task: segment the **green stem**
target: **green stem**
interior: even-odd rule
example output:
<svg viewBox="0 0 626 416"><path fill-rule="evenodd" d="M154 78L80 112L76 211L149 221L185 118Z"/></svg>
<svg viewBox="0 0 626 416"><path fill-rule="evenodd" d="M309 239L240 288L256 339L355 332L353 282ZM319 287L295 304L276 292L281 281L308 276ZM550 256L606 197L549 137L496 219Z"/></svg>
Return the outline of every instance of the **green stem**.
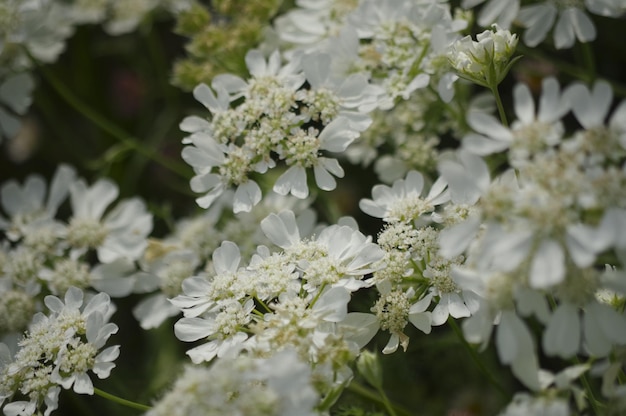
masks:
<svg viewBox="0 0 626 416"><path fill-rule="evenodd" d="M377 389L378 392L382 399L383 404L391 416L397 416L397 414L394 409L389 399L385 393L383 389Z"/></svg>
<svg viewBox="0 0 626 416"><path fill-rule="evenodd" d="M593 414L598 415L602 414L600 407L603 404L596 399L586 374L581 375L581 382L584 388L588 398L588 400L593 410Z"/></svg>
<svg viewBox="0 0 626 416"><path fill-rule="evenodd" d="M586 73L590 80L596 80L596 70L595 59L591 48L590 43L586 42L584 43L580 43L580 48L581 50L583 63L586 70Z"/></svg>
<svg viewBox="0 0 626 416"><path fill-rule="evenodd" d="M495 98L497 107L498 109L500 119L503 126L508 127L508 123L505 111L502 102L498 89L497 85L494 85L490 87L490 88Z"/></svg>
<svg viewBox="0 0 626 416"><path fill-rule="evenodd" d="M315 304L318 300L324 290L327 285L327 283L323 283L321 287L319 289L317 293L310 303L309 306L310 309L312 309Z"/></svg>
<svg viewBox="0 0 626 416"><path fill-rule="evenodd" d="M255 299L267 312L271 313L273 312L271 308L263 301L259 298L255 296Z"/></svg>
<svg viewBox="0 0 626 416"><path fill-rule="evenodd" d="M38 67L44 77L57 93L73 108L100 128L125 145L168 169L186 179L189 179L189 171L188 167L174 162L162 156L154 150L143 145L136 139L114 124L109 121L81 100L47 68L42 65Z"/></svg>
<svg viewBox="0 0 626 416"><path fill-rule="evenodd" d="M483 374L487 377L488 381L492 384L501 395L504 398L509 402L511 398L510 395L500 384L493 375L486 367L478 355L476 351L466 340L461 330L454 319L455 318L448 318L448 323L455 333L461 342Z"/></svg>
<svg viewBox="0 0 626 416"><path fill-rule="evenodd" d="M95 387L94 389L95 394L106 399L128 407L144 411L150 410L152 407L145 405L128 400L119 397L109 393L103 391Z"/></svg>
<svg viewBox="0 0 626 416"><path fill-rule="evenodd" d="M410 412L390 402L384 393L382 396L371 390L362 385L355 381L353 381L348 385L347 389L352 392L366 399L376 403L381 406L384 406L386 410L388 410L390 414L398 416L398 415L407 416L416 415L412 412Z"/></svg>

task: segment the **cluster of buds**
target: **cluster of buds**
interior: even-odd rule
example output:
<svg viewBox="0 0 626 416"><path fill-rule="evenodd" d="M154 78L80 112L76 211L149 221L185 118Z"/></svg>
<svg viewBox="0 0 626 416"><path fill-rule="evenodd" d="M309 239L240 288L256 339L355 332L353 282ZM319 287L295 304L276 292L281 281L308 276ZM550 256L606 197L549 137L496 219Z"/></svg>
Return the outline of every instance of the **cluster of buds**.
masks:
<svg viewBox="0 0 626 416"><path fill-rule="evenodd" d="M467 36L453 43L448 52L448 61L461 77L467 79L479 85L489 88L496 86L503 80L512 66L520 57L511 60L518 42L518 36L507 30L502 29L495 23L492 28L477 35L477 41L472 40L471 36Z"/></svg>

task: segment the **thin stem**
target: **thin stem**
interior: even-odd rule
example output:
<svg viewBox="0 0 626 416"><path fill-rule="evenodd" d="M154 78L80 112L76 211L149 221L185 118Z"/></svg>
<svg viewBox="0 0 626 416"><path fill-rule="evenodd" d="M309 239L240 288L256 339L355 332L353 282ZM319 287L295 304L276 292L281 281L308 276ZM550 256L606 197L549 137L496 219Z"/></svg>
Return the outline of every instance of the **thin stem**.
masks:
<svg viewBox="0 0 626 416"><path fill-rule="evenodd" d="M94 390L95 394L108 400L115 402L124 406L144 411L152 409L151 407L146 405L127 400L114 395L103 391L95 387Z"/></svg>
<svg viewBox="0 0 626 416"><path fill-rule="evenodd" d="M376 403L381 406L383 406L392 414L398 416L400 415L405 416L415 416L415 414L406 410L401 407L390 402L386 396L381 397L380 395L371 390L355 381L353 381L348 385L347 389L352 392L366 399ZM385 398L388 401L385 404Z"/></svg>
<svg viewBox="0 0 626 416"><path fill-rule="evenodd" d="M312 309L315 304L318 300L324 290L327 285L327 283L323 283L321 287L319 289L317 293L310 303L309 306L310 309Z"/></svg>
<svg viewBox="0 0 626 416"><path fill-rule="evenodd" d="M591 81L596 79L596 70L595 59L591 48L590 43L586 42L584 43L580 43L580 48L581 50L583 63L586 70L587 75Z"/></svg>
<svg viewBox="0 0 626 416"><path fill-rule="evenodd" d="M138 140L127 133L116 125L112 123L82 101L47 68L43 65L38 67L44 77L59 95L74 109L92 122L101 129L127 146L184 178L188 179L189 175L189 171L187 167L181 164L176 163L162 156L152 149L141 144Z"/></svg>
<svg viewBox="0 0 626 416"><path fill-rule="evenodd" d="M602 414L600 407L603 404L596 399L586 374L583 374L580 379L588 398L588 400L593 410L593 414L599 415Z"/></svg>
<svg viewBox="0 0 626 416"><path fill-rule="evenodd" d="M472 358L481 371L486 376L488 380L504 398L509 402L511 398L509 394L500 384L495 378L492 373L488 370L480 358L475 350L465 339L463 335L461 330L453 318L448 319L448 323Z"/></svg>
<svg viewBox="0 0 626 416"><path fill-rule="evenodd" d="M392 404L382 388L377 388L377 390L382 399L383 404L391 416L397 416L397 414L394 409Z"/></svg>
<svg viewBox="0 0 626 416"><path fill-rule="evenodd" d="M255 298L254 298L267 312L271 313L272 311L272 309L263 301L259 298L255 296Z"/></svg>
<svg viewBox="0 0 626 416"><path fill-rule="evenodd" d="M493 95L494 95L499 114L500 119L503 126L508 127L508 123L505 111L502 102L498 89L497 85L493 85L490 89L491 89Z"/></svg>

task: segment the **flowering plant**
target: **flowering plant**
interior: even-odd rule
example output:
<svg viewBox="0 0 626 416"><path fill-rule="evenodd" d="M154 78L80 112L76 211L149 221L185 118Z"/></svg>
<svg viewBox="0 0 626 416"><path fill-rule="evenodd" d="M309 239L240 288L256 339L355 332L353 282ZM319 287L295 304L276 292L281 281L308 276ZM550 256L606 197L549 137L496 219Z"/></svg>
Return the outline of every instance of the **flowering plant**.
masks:
<svg viewBox="0 0 626 416"><path fill-rule="evenodd" d="M614 39L622 33L626 10L623 0L423 0L211 1L189 0L0 0L0 142L3 148L0 187L0 411L6 415L96 414L197 415L405 415L416 414L519 415L620 415L626 410L626 64Z"/></svg>

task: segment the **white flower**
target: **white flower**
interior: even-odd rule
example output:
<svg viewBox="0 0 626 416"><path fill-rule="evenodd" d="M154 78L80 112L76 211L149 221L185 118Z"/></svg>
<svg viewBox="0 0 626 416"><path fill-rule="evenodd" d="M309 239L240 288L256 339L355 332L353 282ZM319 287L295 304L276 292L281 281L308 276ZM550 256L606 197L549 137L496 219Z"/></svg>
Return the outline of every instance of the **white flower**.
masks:
<svg viewBox="0 0 626 416"><path fill-rule="evenodd" d="M67 233L67 240L74 247L81 250L92 248L97 250L99 260L106 263L122 258L134 260L140 257L147 245L146 237L152 229L152 215L146 211L145 205L138 197L122 201L112 210L105 215L105 211L118 195L118 189L115 184L105 179L100 179L89 188L83 180L75 181L70 190L70 199L73 210L73 214L70 220Z"/></svg>
<svg viewBox="0 0 626 416"><path fill-rule="evenodd" d="M573 112L580 124L587 130L602 129L607 128L609 133L616 136L617 140L625 150L626 148L626 100L621 102L613 112L610 118L606 120L610 110L613 98L613 91L609 84L601 80L596 82L591 90L579 83L572 84L564 93L565 97L571 102ZM608 121L608 126L604 126L606 121Z"/></svg>
<svg viewBox="0 0 626 416"><path fill-rule="evenodd" d="M202 275L192 276L182 281L182 293L171 300L172 304L182 310L185 317L196 317L206 312L211 312L219 306L221 302L228 301L232 299L242 300L246 297L241 284L237 280L244 279L249 275L239 265L241 256L238 246L230 241L225 241L214 251L212 256L215 275L208 278ZM242 274L241 279L237 274Z"/></svg>
<svg viewBox="0 0 626 416"><path fill-rule="evenodd" d="M589 42L595 40L596 36L596 29L590 17L584 12L580 6L571 5L559 6L553 2L541 2L543 3L523 6L518 15L517 20L521 25L527 28L523 36L524 43L531 47L536 46L543 41L554 24L555 20L557 21L553 34L554 44L557 49L563 49L572 47L577 39L582 42Z"/></svg>
<svg viewBox="0 0 626 416"><path fill-rule="evenodd" d="M115 365L113 362L119 354L119 346L110 347L98 353L111 335L117 332L118 326L108 321L114 309L107 294L101 293L92 297L85 305L83 301L83 292L78 288L70 287L62 300L54 296L46 296L45 303L51 312L49 316L40 313L36 315L26 335L19 343L19 347L11 363L0 368L0 377L3 381L0 402L11 399L17 391L29 398L29 401L15 401L6 405L4 409L5 414L17 415L32 414L41 406L46 405L45 416L57 407L60 387L68 389L73 387L74 392L85 394L93 394L93 384L86 372L91 371L101 378L107 378Z"/></svg>
<svg viewBox="0 0 626 416"><path fill-rule="evenodd" d="M313 49L321 44L324 39L338 32L345 25L345 17L356 5L339 0L319 0L315 1L305 0L297 0L295 8L291 9L286 13L277 17L274 26L281 40Z"/></svg>
<svg viewBox="0 0 626 416"><path fill-rule="evenodd" d="M267 92L269 89L277 87L283 88L287 91L294 91L301 87L305 80L304 74L300 71L300 64L298 60L294 60L284 65L282 64L280 51L276 50L266 59L260 50L254 49L248 52L245 57L245 61L249 72L252 77L248 82L234 75L230 74L218 75L213 81L214 84L223 86L230 95L231 102L242 96L249 98L259 98L266 102L270 97L266 95L265 98L256 94Z"/></svg>
<svg viewBox="0 0 626 416"><path fill-rule="evenodd" d="M170 251L162 257L147 265L147 272L137 277L136 291L149 292L159 289L159 291L144 298L133 309L133 314L140 323L141 327L145 329L155 328L161 325L167 318L177 315L181 310L168 301L168 297L178 296L182 290L182 282L195 274L196 269L200 263L198 255L191 250L182 249Z"/></svg>
<svg viewBox="0 0 626 416"><path fill-rule="evenodd" d="M320 189L328 191L336 188L336 182L332 175L343 178L344 172L336 159L318 155L320 150L325 150L331 152L343 152L360 134L352 128L349 118L339 117L330 122L319 134L315 129L310 129L309 132L298 131L279 149L279 153L290 166L276 181L272 190L281 195L286 195L290 193L294 196L301 199L308 198L309 192L306 177L306 168L313 168L315 180Z"/></svg>
<svg viewBox="0 0 626 416"><path fill-rule="evenodd" d="M248 299L243 305L237 300L222 302L219 307L215 308L199 317L185 317L176 322L174 329L176 337L182 341L191 342L205 338L210 341L186 351L194 363L212 360L216 357L235 357L243 347L244 341L248 340L248 335L239 329L249 324L252 318L251 313L255 307L253 299Z"/></svg>
<svg viewBox="0 0 626 416"><path fill-rule="evenodd" d="M450 195L446 190L446 183L441 177L433 184L426 198L421 197L424 185L424 179L421 173L414 171L410 171L405 178L396 180L391 188L385 185L375 185L372 189L372 199L362 199L359 204L362 211L374 217L381 218L387 222L410 222L416 220L425 214L433 212L437 206L448 201Z"/></svg>
<svg viewBox="0 0 626 416"><path fill-rule="evenodd" d="M34 83L33 79L29 73L25 72L8 77L0 83L0 103L4 106L0 108L0 143L3 137L11 139L17 135L21 126L21 122L18 116L24 115L30 106L32 99L31 95L34 88Z"/></svg>
<svg viewBox="0 0 626 416"><path fill-rule="evenodd" d="M427 335L431 332L432 317L431 312L427 310L432 300L432 295L428 294L421 299L414 301L415 292L412 287L406 292L392 288L389 284L377 285L381 297L371 309L373 314L354 312L348 314L338 325L345 334L346 338L358 344L361 349L382 329L390 333L389 339L382 351L385 355L395 352L400 345L405 352L411 339L403 332L405 327L409 322Z"/></svg>
<svg viewBox="0 0 626 416"><path fill-rule="evenodd" d="M312 373L309 365L301 360L291 348L272 353L269 357L254 359L242 356L234 359L219 359L209 368L201 366L188 366L169 392L162 398L147 412L147 416L182 416L199 412L206 415L227 415L268 414L279 416L311 416L319 414L314 410L319 401L319 394L312 385Z"/></svg>
<svg viewBox="0 0 626 416"><path fill-rule="evenodd" d="M610 353L613 346L626 344L626 333L623 329L626 325L626 317L618 312L609 305L598 303L594 298L582 307L582 317L579 308L566 301L562 303L556 308L546 326L542 340L543 350L548 354L568 358L580 353L581 348L587 353L595 357L603 357Z"/></svg>
<svg viewBox="0 0 626 416"><path fill-rule="evenodd" d="M492 88L500 83L507 74L513 61L511 60L518 42L517 35L513 34L508 30L502 29L494 23L494 30L487 30L477 35L477 41L472 40L469 35L453 43L449 48L448 57L450 63L460 76L485 87Z"/></svg>
<svg viewBox="0 0 626 416"><path fill-rule="evenodd" d="M564 131L561 119L570 109L569 100L560 94L560 89L557 81L553 78L545 78L542 84L543 88L539 103L539 109L535 113L535 106L529 88L523 84L516 85L513 92L515 113L517 118L512 124L510 129L505 127L491 115L479 112L469 112L468 117L468 122L475 132L464 137L462 143L463 148L475 154L483 156L510 148L508 155L510 160L516 167L534 154L556 145L561 141Z"/></svg>
<svg viewBox="0 0 626 416"><path fill-rule="evenodd" d="M240 330L252 320L251 313L255 307L253 299L249 298L245 292L243 284L237 280L245 281L249 274L239 267L240 257L239 249L234 243L226 241L213 253L213 266L216 274L209 281L202 276L193 276L184 280L182 285L183 293L171 300L172 304L182 310L184 317L177 322L174 327L176 336L181 340L189 342L206 338L210 341L186 352L194 362L211 361L214 357L231 356L237 355L248 335Z"/></svg>
<svg viewBox="0 0 626 416"><path fill-rule="evenodd" d="M337 324L347 316L347 306L350 299L350 292L344 287L330 287L311 293L301 293L299 289L282 293L275 302L271 303L271 312L266 313L252 328L255 334L245 345L251 354L264 356L269 353L287 348L295 348L300 357L314 365L314 378L318 381L317 390L326 392L338 388L353 376L349 366L359 351L355 343L345 339Z"/></svg>
<svg viewBox="0 0 626 416"><path fill-rule="evenodd" d="M87 373L89 369L101 379L107 378L115 365L113 361L119 356L119 345L111 346L98 353L96 351L103 347L109 337L117 332L118 327L113 323L104 324L104 318L98 314L98 320L88 322L86 334L87 342L85 343L76 338L62 346L55 361L55 366L50 379L66 389L73 387L75 393L93 395L93 384Z"/></svg>
<svg viewBox="0 0 626 416"><path fill-rule="evenodd" d="M296 262L302 274L302 278L307 281L305 287L313 290L320 285L329 284L346 286L349 290L356 290L367 283L361 281L365 275L374 271L374 264L383 257L384 253L377 245L371 242L371 237L366 237L357 230L345 225L334 225L324 228L317 237L309 241L300 239L300 234L292 211L284 211L278 214L271 214L261 222L261 227L269 239L275 244L284 249L287 255Z"/></svg>
<svg viewBox="0 0 626 416"><path fill-rule="evenodd" d="M25 236L28 232L28 226L36 222L42 222L51 221L55 216L59 207L67 197L70 187L76 178L76 172L72 167L65 165L59 165L51 181L48 190L44 179L37 175L30 175L21 187L16 181L11 180L4 183L0 189L0 202L5 212L10 217L6 223L0 216L0 228L7 229L7 237L11 240L15 241Z"/></svg>
<svg viewBox="0 0 626 416"><path fill-rule="evenodd" d="M349 119L351 127L357 131L363 131L371 124L371 120L366 114L375 108L378 96L383 91L369 83L367 77L360 72L343 77L331 76L332 58L330 54L318 52L305 55L302 59L302 67L307 80L311 87L310 91L302 91L302 98L311 105L311 110L321 113L322 122L326 124L337 116L343 116Z"/></svg>

